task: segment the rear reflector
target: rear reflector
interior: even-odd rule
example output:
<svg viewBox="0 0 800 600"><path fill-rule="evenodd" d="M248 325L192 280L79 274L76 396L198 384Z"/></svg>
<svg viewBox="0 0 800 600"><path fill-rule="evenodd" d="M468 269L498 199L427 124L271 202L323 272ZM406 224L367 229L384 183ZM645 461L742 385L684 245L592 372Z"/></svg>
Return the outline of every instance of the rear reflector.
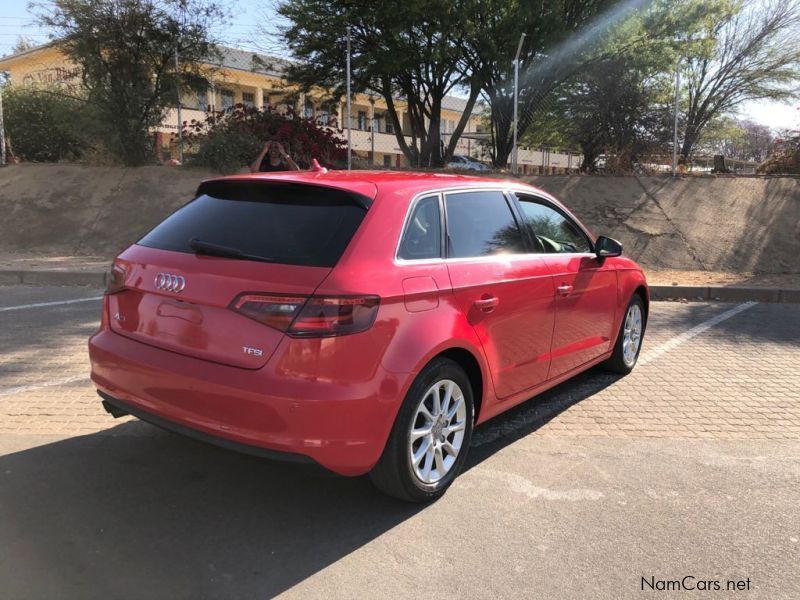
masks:
<svg viewBox="0 0 800 600"><path fill-rule="evenodd" d="M230 308L254 320L283 332L292 337L326 337L352 334L365 331L371 327L376 317L380 298L373 296L310 297L249 293L245 293L236 297L231 304Z"/></svg>

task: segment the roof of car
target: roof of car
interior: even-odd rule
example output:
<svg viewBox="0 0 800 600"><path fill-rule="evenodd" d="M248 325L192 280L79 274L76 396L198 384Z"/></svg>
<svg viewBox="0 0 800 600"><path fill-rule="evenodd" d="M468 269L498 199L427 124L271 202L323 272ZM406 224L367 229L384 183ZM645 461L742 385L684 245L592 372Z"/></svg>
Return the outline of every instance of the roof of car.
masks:
<svg viewBox="0 0 800 600"><path fill-rule="evenodd" d="M257 180L312 184L343 189L374 198L379 191L387 195L402 191L404 197L429 190L476 186L488 186L499 185L503 187L533 187L516 180L434 172L359 170L348 171L344 170L329 170L328 172L314 171L290 171L236 175L219 178L216 180L237 180L250 181Z"/></svg>

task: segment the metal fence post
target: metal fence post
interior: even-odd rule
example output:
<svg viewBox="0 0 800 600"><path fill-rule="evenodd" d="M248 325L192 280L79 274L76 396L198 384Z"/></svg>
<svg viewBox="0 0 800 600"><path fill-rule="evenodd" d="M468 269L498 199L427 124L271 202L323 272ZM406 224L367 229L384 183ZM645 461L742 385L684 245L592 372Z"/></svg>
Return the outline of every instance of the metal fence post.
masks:
<svg viewBox="0 0 800 600"><path fill-rule="evenodd" d="M6 149L4 128L3 109L3 100L2 95L4 82L2 77L0 77L0 166L6 166Z"/></svg>
<svg viewBox="0 0 800 600"><path fill-rule="evenodd" d="M349 24L346 29L347 33L346 79L346 92L347 96L346 101L347 123L347 170L352 170L352 149L351 126L351 32Z"/></svg>
<svg viewBox="0 0 800 600"><path fill-rule="evenodd" d="M514 100L513 115L514 128L513 133L512 160L512 173L517 174L518 167L517 164L517 157L518 149L517 145L518 129L518 90L519 68L519 58L526 33L523 32L521 35L514 61L514 92L513 96Z"/></svg>
<svg viewBox="0 0 800 600"><path fill-rule="evenodd" d="M678 118L679 102L680 80L680 65L682 57L679 57L676 67L675 86L674 118L673 143L672 178L676 177L677 172L678 132Z"/></svg>
<svg viewBox="0 0 800 600"><path fill-rule="evenodd" d="M179 54L178 46L176 44L175 53L176 85L177 111L178 148L179 154L179 161L182 166L184 162L184 150L183 145L182 124L181 101L180 85Z"/></svg>

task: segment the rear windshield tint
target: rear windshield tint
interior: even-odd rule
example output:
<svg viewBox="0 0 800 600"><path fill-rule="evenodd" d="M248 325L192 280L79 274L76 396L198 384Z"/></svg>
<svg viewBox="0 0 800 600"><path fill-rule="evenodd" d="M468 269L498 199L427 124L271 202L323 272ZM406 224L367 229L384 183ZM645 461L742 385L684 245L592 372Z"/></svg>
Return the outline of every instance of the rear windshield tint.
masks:
<svg viewBox="0 0 800 600"><path fill-rule="evenodd" d="M194 253L189 241L195 238L211 244L234 248L242 253L278 263L309 266L333 267L339 259L365 216L368 199L339 190L315 186L297 185L282 185L242 182L219 182L201 186L198 197L171 215L138 242L140 245L165 250Z"/></svg>

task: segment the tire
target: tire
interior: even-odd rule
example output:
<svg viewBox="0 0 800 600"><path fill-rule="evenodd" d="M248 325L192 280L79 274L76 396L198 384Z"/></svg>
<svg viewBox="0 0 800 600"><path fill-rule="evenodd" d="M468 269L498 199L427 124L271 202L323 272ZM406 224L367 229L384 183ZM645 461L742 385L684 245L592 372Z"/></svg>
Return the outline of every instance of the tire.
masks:
<svg viewBox="0 0 800 600"><path fill-rule="evenodd" d="M371 480L378 489L391 496L410 502L428 502L436 499L443 494L460 472L466 459L474 423L474 401L470 381L463 369L451 359L436 358L423 369L413 382L399 411L382 456L370 474ZM435 402L437 389L439 393L439 414ZM415 461L412 452L421 458ZM423 404L427 412L422 411ZM415 433L412 441L412 429Z"/></svg>
<svg viewBox="0 0 800 600"><path fill-rule="evenodd" d="M646 326L646 313L643 300L639 294L634 294L627 306L617 337L612 356L603 363L604 368L615 373L626 374L630 373L636 365L641 348ZM637 313L638 315L638 336L631 336L628 332L628 327L632 325L632 332L636 331ZM636 345L632 350L630 343Z"/></svg>

